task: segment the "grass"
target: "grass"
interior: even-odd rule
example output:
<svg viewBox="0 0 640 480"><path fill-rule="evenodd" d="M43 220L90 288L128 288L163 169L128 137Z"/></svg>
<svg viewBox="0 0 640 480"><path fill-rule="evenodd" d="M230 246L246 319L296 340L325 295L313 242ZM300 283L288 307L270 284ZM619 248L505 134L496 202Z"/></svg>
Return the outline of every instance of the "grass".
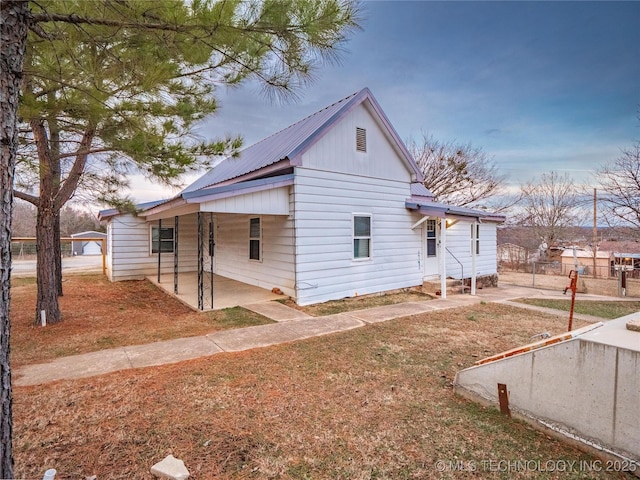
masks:
<svg viewBox="0 0 640 480"><path fill-rule="evenodd" d="M47 468L57 468L59 480L96 476L101 479L149 478L149 467L171 453L184 461L193 479L223 479L516 478L634 478L617 473L575 471L558 477L557 472L521 471L491 471L482 466L494 461L591 461L595 459L518 421L501 416L495 408L484 408L455 395L451 386L455 373L478 359L528 342L531 336L542 331L564 332L565 317L539 314L509 306L490 303L402 318L341 333L252 351L231 353L158 367L123 371L91 378L58 382L42 387L14 387L14 452L17 478L39 478ZM107 348L123 342L140 343L148 338L242 326L262 321L243 309L196 314L146 282L108 283L97 277L71 277L62 300L65 319L61 324L43 329L30 326L34 286L25 285L12 289L12 357L21 360L66 354L89 345L93 349ZM33 345L25 339L34 336Z"/></svg>
<svg viewBox="0 0 640 480"><path fill-rule="evenodd" d="M640 301L625 301L621 302L611 301L576 301L574 309L574 313L585 314L605 319L613 319L635 313L640 311ZM535 298L526 298L516 300L521 303L554 309L568 312L570 310L571 300L566 300Z"/></svg>
<svg viewBox="0 0 640 480"><path fill-rule="evenodd" d="M353 297L306 306L299 306L289 299L277 300L283 304L302 311L312 316L323 316L375 307L400 303L426 301L433 299L430 295L410 290L380 295L369 295L357 297Z"/></svg>
<svg viewBox="0 0 640 480"><path fill-rule="evenodd" d="M34 325L36 294L36 284L25 279L16 279L12 286L11 325L12 365L17 366L29 363L40 363L59 357L128 345L135 345L176 338L201 335L221 330L262 324L273 323L270 319L239 307L206 312L196 312L162 291L146 280L111 283L102 275L68 275L64 284L64 296L59 299L64 321L44 328Z"/></svg>
<svg viewBox="0 0 640 480"><path fill-rule="evenodd" d="M39 478L47 468L57 468L59 479L75 479L95 475L100 479L149 478L149 467L171 453L184 461L193 479L312 479L567 478L634 478L620 473L574 472L558 476L557 472L523 471L510 472L482 470L483 461L594 461L592 457L512 419L500 415L495 408L484 408L455 395L451 386L455 373L481 358L528 342L531 336L542 331L558 333L565 329L565 318L544 314L532 316L529 310L491 303L412 316L336 334L250 351L231 353L158 367L123 371L91 378L56 382L45 387L14 387L14 450L17 478ZM115 316L121 307L130 312L149 301L147 286L140 292L109 303L102 296L113 294L105 287L94 301L112 305ZM134 335L138 324L157 319L163 304L136 310L142 317L130 319L129 332ZM40 340L43 348L57 340L56 334ZM477 472L454 470L458 466L479 468ZM445 471L439 471L437 461L444 461ZM20 343L12 351L20 355Z"/></svg>

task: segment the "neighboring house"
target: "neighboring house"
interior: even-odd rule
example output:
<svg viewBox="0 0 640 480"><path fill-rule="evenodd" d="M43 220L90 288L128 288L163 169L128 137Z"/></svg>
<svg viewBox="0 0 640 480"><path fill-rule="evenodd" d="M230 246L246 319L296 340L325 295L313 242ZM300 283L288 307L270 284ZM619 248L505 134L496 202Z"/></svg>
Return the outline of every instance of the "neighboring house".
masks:
<svg viewBox="0 0 640 480"><path fill-rule="evenodd" d="M277 288L302 305L420 285L427 279L440 279L446 296L446 278L471 278L496 275L496 227L505 217L434 202L432 194L421 184L422 173L370 91L364 89L241 151L237 157L226 159L170 200L142 205L137 216L110 210L100 212L100 219L107 222L108 242L107 267L110 280L136 279L161 273L174 275L177 292L180 274L211 271L218 275L267 289Z"/></svg>
<svg viewBox="0 0 640 480"><path fill-rule="evenodd" d="M78 239L78 241L72 241L72 255L102 255L102 242L96 239L107 239L107 234L95 231L86 231L73 234L70 234L71 238Z"/></svg>
<svg viewBox="0 0 640 480"><path fill-rule="evenodd" d="M587 249L575 248L575 255L573 247L567 247L561 255L562 273L569 274L571 270L574 270L577 263L579 273L592 275L594 265L593 260L594 258L592 249ZM596 251L596 267L598 276L608 276L611 269L611 265L614 258L612 252L600 250Z"/></svg>
<svg viewBox="0 0 640 480"><path fill-rule="evenodd" d="M511 243L505 243L497 246L497 257L499 263L511 266L515 266L527 264L529 261L529 250L522 246Z"/></svg>

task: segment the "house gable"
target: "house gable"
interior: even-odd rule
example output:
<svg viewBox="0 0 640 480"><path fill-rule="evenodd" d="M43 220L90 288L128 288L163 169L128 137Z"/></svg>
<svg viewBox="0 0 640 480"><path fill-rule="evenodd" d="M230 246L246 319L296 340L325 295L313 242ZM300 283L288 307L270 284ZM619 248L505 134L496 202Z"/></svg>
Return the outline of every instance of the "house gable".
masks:
<svg viewBox="0 0 640 480"><path fill-rule="evenodd" d="M355 109L361 109L364 104L371 116L369 122L377 124L378 132L383 134L410 175L413 181L422 181L422 176L415 162L368 88L365 88L313 114L243 150L235 157L229 157L184 189L182 193L190 193L212 186L218 186L261 177L266 174L272 174L288 167L301 165L303 155L329 133L347 116Z"/></svg>
<svg viewBox="0 0 640 480"><path fill-rule="evenodd" d="M403 152L393 139L370 102L366 99L347 112L321 136L300 155L299 159L293 159L295 163L305 168L376 178L382 178L410 183L417 173L411 168Z"/></svg>

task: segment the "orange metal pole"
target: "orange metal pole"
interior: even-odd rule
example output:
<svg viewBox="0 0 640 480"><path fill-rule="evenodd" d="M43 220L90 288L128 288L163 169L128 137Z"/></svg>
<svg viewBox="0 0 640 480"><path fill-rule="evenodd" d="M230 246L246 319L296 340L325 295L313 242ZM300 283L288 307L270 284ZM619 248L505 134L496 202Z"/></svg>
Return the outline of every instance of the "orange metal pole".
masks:
<svg viewBox="0 0 640 480"><path fill-rule="evenodd" d="M567 289L571 289L572 293L571 305L570 309L568 329L569 333L572 329L573 315L574 315L575 299L577 288L578 272L575 270L571 270L569 276L571 280L570 284L566 289L565 287L564 293L566 293Z"/></svg>

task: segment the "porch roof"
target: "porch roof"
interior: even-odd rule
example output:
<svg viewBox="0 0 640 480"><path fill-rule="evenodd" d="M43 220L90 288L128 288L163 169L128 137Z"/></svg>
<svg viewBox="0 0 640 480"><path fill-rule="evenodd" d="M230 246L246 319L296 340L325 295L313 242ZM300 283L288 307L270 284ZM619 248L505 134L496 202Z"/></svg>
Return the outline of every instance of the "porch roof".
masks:
<svg viewBox="0 0 640 480"><path fill-rule="evenodd" d="M441 218L461 219L471 221L484 221L501 223L507 220L505 216L468 208L455 206L446 204L412 197L411 199L406 200L405 205L407 209L415 211L425 216L429 216Z"/></svg>
<svg viewBox="0 0 640 480"><path fill-rule="evenodd" d="M146 217L152 219L190 213L200 210L198 205L215 200L240 196L288 186L294 183L294 174L286 174L272 177L246 181L224 186L212 187L191 192L185 192L173 199L164 203L154 206L142 213ZM263 212L257 211L252 213L258 214Z"/></svg>

